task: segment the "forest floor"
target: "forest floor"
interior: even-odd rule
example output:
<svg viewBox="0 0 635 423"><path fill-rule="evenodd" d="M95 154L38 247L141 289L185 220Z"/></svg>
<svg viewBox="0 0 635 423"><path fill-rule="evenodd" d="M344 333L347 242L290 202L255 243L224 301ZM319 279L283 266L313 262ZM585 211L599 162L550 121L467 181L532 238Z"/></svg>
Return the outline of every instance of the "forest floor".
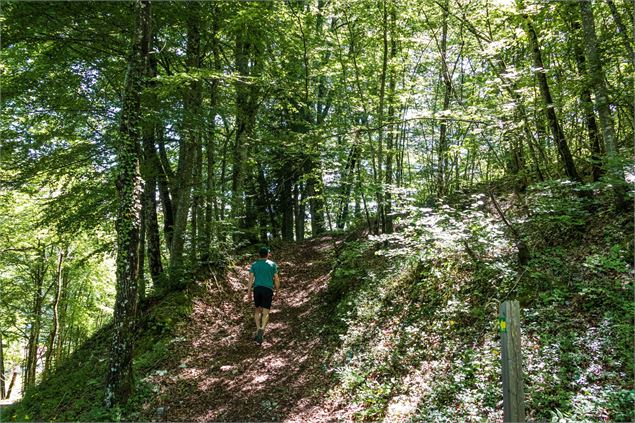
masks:
<svg viewBox="0 0 635 423"><path fill-rule="evenodd" d="M327 362L329 346L320 334L324 323L325 303L323 294L327 288L336 246L343 242L342 238L326 236L318 239L284 245L274 250L272 258L279 266L282 289L275 295L264 342L260 346L253 340L255 332L252 301L245 296L245 283L253 257L242 261L232 269L223 288L213 282L208 285L208 295L196 299L191 320L174 349L178 353L165 371L158 371L148 380L159 390L158 403L148 404L147 418L172 421L319 421L344 419L346 412L336 398L328 398L328 391L333 378L329 376Z"/></svg>

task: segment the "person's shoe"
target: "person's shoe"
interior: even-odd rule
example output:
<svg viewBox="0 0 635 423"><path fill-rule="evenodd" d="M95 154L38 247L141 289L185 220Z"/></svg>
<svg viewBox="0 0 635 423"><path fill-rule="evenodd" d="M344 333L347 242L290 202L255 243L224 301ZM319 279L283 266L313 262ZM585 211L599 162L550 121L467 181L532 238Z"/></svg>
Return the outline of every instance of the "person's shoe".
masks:
<svg viewBox="0 0 635 423"><path fill-rule="evenodd" d="M263 341L264 333L264 330L260 329L259 329L256 336L256 340L260 345Z"/></svg>
<svg viewBox="0 0 635 423"><path fill-rule="evenodd" d="M259 337L260 329L258 329L255 334L254 337L254 341L259 342Z"/></svg>

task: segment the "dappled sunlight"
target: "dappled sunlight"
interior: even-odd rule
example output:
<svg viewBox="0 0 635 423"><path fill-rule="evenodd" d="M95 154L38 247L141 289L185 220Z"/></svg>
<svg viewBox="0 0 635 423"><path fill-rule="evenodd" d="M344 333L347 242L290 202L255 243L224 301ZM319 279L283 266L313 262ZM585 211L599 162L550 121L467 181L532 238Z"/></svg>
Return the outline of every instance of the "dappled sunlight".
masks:
<svg viewBox="0 0 635 423"><path fill-rule="evenodd" d="M166 408L167 419L183 421L271 420L305 421L309 410L314 419L321 415L324 422L326 410L315 387L324 384L323 344L316 330L323 319L318 313L323 302L321 295L327 287L330 276L330 262L324 258L336 244L332 237L306 241L300 249L295 245L285 246L275 251L281 277L281 290L275 295L263 344L259 346L254 342L253 303L245 297L245 282L248 276L249 260L239 264L228 273L226 294L220 298L211 292L208 297L196 299L190 323L186 328L187 336L181 349L186 356L179 358L177 367L151 379L161 394L160 405Z"/></svg>

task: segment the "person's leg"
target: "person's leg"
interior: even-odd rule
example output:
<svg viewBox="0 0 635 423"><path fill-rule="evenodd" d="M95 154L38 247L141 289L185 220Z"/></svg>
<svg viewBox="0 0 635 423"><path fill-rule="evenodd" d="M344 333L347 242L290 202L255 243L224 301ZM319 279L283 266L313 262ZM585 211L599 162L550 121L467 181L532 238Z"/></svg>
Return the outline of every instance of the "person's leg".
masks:
<svg viewBox="0 0 635 423"><path fill-rule="evenodd" d="M264 331L268 323L269 319L269 311L271 311L267 308L263 308L262 311L262 320L261 329Z"/></svg>
<svg viewBox="0 0 635 423"><path fill-rule="evenodd" d="M255 308L254 319L256 324L256 328L259 329L261 328L261 324L263 313L263 308L261 307L257 307Z"/></svg>

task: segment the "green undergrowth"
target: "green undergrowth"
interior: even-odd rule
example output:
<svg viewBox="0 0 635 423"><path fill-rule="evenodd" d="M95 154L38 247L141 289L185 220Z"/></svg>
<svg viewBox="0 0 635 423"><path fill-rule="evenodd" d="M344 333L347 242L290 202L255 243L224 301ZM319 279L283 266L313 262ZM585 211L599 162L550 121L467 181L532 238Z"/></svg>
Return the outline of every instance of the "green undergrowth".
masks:
<svg viewBox="0 0 635 423"><path fill-rule="evenodd" d="M140 320L135 341L133 366L135 385L134 393L126 405L108 410L104 408L105 379L108 363L108 355L112 337L112 326L108 325L100 330L77 350L51 374L43 379L39 384L27 391L20 402L4 410L1 417L1 421L109 421L138 420L142 407L149 397L155 395L152 384L147 381L149 376L160 371L170 358L169 351L180 329L186 323L192 307L191 292L186 290L171 293L160 299L151 298L141 307Z"/></svg>
<svg viewBox="0 0 635 423"><path fill-rule="evenodd" d="M633 232L631 212L618 212L612 209L610 188L599 185L578 186L560 182L531 187L524 196L498 195L499 206L532 253L526 266L519 265L515 238L496 212L490 197L482 194L467 195L429 208L412 205L393 236L363 237L345 244L338 259L329 288L329 300L336 311L329 327L331 336L340 338L340 346L330 360L338 384L331 392L332 398L344 398L354 406L356 420L415 421L502 421L502 400L499 339L497 321L499 304L506 299L520 300L522 317L522 342L527 418L539 421L633 421L635 398L633 387Z"/></svg>

